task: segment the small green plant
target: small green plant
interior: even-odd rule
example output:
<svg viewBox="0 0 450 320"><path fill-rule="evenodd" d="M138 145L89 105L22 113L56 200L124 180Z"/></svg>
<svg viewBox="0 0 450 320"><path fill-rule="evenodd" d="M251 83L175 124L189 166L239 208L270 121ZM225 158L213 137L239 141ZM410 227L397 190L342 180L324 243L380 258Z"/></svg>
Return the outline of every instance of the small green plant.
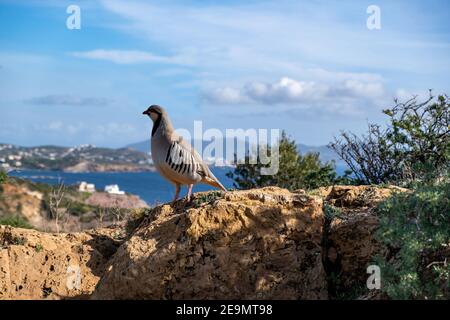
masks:
<svg viewBox="0 0 450 320"><path fill-rule="evenodd" d="M35 251L39 253L40 252L42 251L43 247L40 243L39 243L35 245Z"/></svg>
<svg viewBox="0 0 450 320"><path fill-rule="evenodd" d="M25 238L20 236L15 236L17 237L13 237L11 243L14 245L25 245L26 241L26 239Z"/></svg>
<svg viewBox="0 0 450 320"><path fill-rule="evenodd" d="M10 217L6 217L0 218L0 225L6 225L18 228L32 229L33 227L23 218L19 216L8 216Z"/></svg>
<svg viewBox="0 0 450 320"><path fill-rule="evenodd" d="M126 237L125 236L122 232L117 230L118 231L115 231L112 235L113 239L116 240L122 240Z"/></svg>
<svg viewBox="0 0 450 320"><path fill-rule="evenodd" d="M62 203L62 207L64 207L69 208L68 213L75 216L81 216L87 213L94 211L94 207L84 203L76 201L64 201L66 202Z"/></svg>
<svg viewBox="0 0 450 320"><path fill-rule="evenodd" d="M389 249L390 247L393 257L388 260L380 256L375 257L375 261L382 269L383 289L392 299L450 299L450 262L448 258L450 250L446 247L450 242L450 182L437 185L423 185L413 192L409 193L397 193L386 200L378 207L380 219L380 227L376 234L377 239Z"/></svg>
<svg viewBox="0 0 450 320"><path fill-rule="evenodd" d="M5 171L0 170L0 185L7 182L8 176Z"/></svg>
<svg viewBox="0 0 450 320"><path fill-rule="evenodd" d="M329 221L333 220L335 218L343 218L342 211L340 208L334 206L329 204L325 204L324 207L324 211L325 219Z"/></svg>
<svg viewBox="0 0 450 320"><path fill-rule="evenodd" d="M199 195L193 202L193 206L197 208L198 207L202 204L205 203L212 203L217 200L223 197L223 193L224 192L215 190L210 192Z"/></svg>

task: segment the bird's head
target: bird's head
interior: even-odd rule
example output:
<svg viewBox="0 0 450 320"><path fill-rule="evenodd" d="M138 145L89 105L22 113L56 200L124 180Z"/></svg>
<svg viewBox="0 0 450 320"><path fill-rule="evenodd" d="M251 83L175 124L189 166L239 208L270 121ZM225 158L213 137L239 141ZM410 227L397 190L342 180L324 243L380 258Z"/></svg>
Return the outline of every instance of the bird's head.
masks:
<svg viewBox="0 0 450 320"><path fill-rule="evenodd" d="M151 105L148 109L143 112L144 115L148 115L152 120L154 122L159 119L165 114L165 110L161 107L157 105Z"/></svg>

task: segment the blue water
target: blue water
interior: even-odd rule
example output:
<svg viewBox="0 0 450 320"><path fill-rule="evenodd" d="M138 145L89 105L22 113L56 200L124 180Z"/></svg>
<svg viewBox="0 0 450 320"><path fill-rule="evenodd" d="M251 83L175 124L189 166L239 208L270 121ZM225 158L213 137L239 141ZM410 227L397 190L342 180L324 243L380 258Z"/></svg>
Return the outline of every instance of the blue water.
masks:
<svg viewBox="0 0 450 320"><path fill-rule="evenodd" d="M19 177L37 182L41 182L51 184L57 184L61 181L67 185L72 185L84 181L95 184L96 189L103 190L106 185L114 184L118 184L120 189L128 193L137 195L150 205L164 202L171 201L174 195L175 188L172 184L165 180L156 172L137 172L115 173L71 173L55 171L25 170L15 171L10 173L11 176ZM214 174L222 183L227 188L233 187L233 181L225 175L232 168L211 168ZM193 192L205 191L214 189L215 188L202 184L194 185ZM186 194L187 190L184 186L181 191L181 197Z"/></svg>
<svg viewBox="0 0 450 320"><path fill-rule="evenodd" d="M37 182L41 182L51 184L57 184L61 181L67 185L72 185L84 181L95 184L96 190L104 190L105 185L118 184L120 189L128 193L137 195L150 205L171 201L173 198L175 189L173 185L164 179L156 172L137 172L115 173L100 173L96 172L88 173L71 173L56 171L24 170L10 172L10 175L19 177ZM226 177L226 173L233 169L226 167L215 167L211 169L216 177L219 179L226 188L233 188L233 182L230 178ZM215 188L202 184L194 185L193 192L207 191ZM342 174L346 167L336 167L337 174ZM181 191L181 196L184 196L187 191L185 186Z"/></svg>

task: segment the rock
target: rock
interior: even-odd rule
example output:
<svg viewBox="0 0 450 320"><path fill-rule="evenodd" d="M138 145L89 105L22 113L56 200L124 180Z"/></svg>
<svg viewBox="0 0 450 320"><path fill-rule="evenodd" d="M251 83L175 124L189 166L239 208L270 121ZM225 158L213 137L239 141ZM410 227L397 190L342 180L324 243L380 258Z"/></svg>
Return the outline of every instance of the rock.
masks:
<svg viewBox="0 0 450 320"><path fill-rule="evenodd" d="M126 194L122 195L110 194L103 192L95 192L86 199L85 203L90 205L97 206L105 208L119 208L126 209L145 208L149 208L146 202L142 200L139 196Z"/></svg>
<svg viewBox="0 0 450 320"><path fill-rule="evenodd" d="M323 188L321 193L324 197L326 204L336 207L337 214L333 216L326 229L326 246L324 250L324 262L327 273L339 279L337 283L330 283L330 295L348 292L366 291L366 282L368 275L366 271L368 266L372 264L374 257L378 254L384 254L385 250L375 239L375 233L378 228L378 218L374 209L378 203L389 196L394 192L406 192L407 189L395 187L382 188L374 186L335 186L327 188Z"/></svg>
<svg viewBox="0 0 450 320"><path fill-rule="evenodd" d="M11 212L17 213L24 217L30 224L35 226L38 228L42 228L45 224L46 220L41 213L41 209L43 201L43 195L39 192L30 190L25 186L17 184L6 183L1 185L2 191L0 194L0 217Z"/></svg>
<svg viewBox="0 0 450 320"><path fill-rule="evenodd" d="M113 257L93 296L94 299L324 299L328 298L326 278L321 259L322 228L324 219L321 199L293 193L279 188L269 187L255 190L229 192L222 198L199 206L183 209L180 201L175 208L168 205L158 206Z"/></svg>
<svg viewBox="0 0 450 320"><path fill-rule="evenodd" d="M148 205L138 196L130 194L119 195L115 194L109 194L105 192L96 192L89 195L76 191L68 186L65 190L64 199L58 211L63 216L59 219L57 228L54 218L52 220L49 205L49 200L53 187L50 185L33 183L26 180L19 180L11 177L8 181L0 186L0 219L15 218L27 223L31 227L44 232L55 232L59 231L68 232L78 232L100 226L111 224L115 221L128 217L134 210L148 208ZM99 209L102 209L103 217L99 218Z"/></svg>
<svg viewBox="0 0 450 320"><path fill-rule="evenodd" d="M135 210L126 226L97 229L78 233L53 234L0 226L0 299L236 299L334 299L338 298L387 299L380 291L368 291L365 285L368 276L366 269L376 254L384 254L384 249L374 238L378 225L375 206L395 191L408 191L400 188L382 188L371 186L335 186L306 193L302 189L294 192L275 187L223 193L196 193L191 204L181 200L172 205L166 204L151 209ZM435 261L444 261L449 251L443 249L423 261L424 270ZM81 275L79 286L71 286L76 280L77 269Z"/></svg>
<svg viewBox="0 0 450 320"><path fill-rule="evenodd" d="M376 186L343 186L342 185L327 187L318 189L318 193L325 199L325 201L334 206L348 209L366 207L373 207L382 200L389 196L394 192L405 192L409 190L407 189L394 186L389 186L384 188Z"/></svg>
<svg viewBox="0 0 450 320"><path fill-rule="evenodd" d="M113 229L101 229L84 233L62 234L54 234L44 233L32 230L0 226L0 299L50 299L85 298L91 294L104 270L108 260L120 244L120 241L114 240L114 236L117 230Z"/></svg>

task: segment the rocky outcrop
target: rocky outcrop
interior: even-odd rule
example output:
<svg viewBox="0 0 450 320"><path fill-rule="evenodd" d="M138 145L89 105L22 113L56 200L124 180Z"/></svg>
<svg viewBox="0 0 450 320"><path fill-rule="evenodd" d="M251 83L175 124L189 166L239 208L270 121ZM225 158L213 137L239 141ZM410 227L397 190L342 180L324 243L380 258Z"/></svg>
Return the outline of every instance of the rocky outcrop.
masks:
<svg viewBox="0 0 450 320"><path fill-rule="evenodd" d="M103 273L109 259L120 244L120 231L112 228L100 229L86 233L58 234L43 233L38 231L0 226L0 299L59 299L76 298L80 299L88 297L93 291Z"/></svg>
<svg viewBox="0 0 450 320"><path fill-rule="evenodd" d="M145 208L149 208L146 202L142 200L139 196L126 194L122 195L110 194L103 192L95 192L88 197L85 201L85 203L94 206L105 208L117 208L128 209Z"/></svg>
<svg viewBox="0 0 450 320"><path fill-rule="evenodd" d="M124 219L135 209L149 208L147 203L138 196L130 194L117 195L104 192L96 192L89 194L80 192L72 186L65 187L60 205L58 209L60 216L57 227L53 218L51 218L50 201L51 194L55 187L47 184L38 184L25 180L13 178L9 178L7 182L0 185L0 220L16 218L23 222L21 226L27 225L41 231L48 232L64 231L65 232L75 232L94 228L100 226L110 225L118 220Z"/></svg>
<svg viewBox="0 0 450 320"><path fill-rule="evenodd" d="M0 185L1 190L0 195L0 218L7 213L13 215L20 215L26 219L29 223L37 228L42 229L45 224L45 219L43 216L41 211L43 203L43 194L37 191L33 191L23 185L8 183Z"/></svg>
<svg viewBox="0 0 450 320"><path fill-rule="evenodd" d="M181 202L175 208L166 204L155 209L113 257L94 295L96 299L302 299L327 299L326 277L321 260L321 250L322 228L324 219L321 199L299 194L292 194L286 190L277 188L265 188L257 190L232 192L217 200L191 208L180 208Z"/></svg>
<svg viewBox="0 0 450 320"><path fill-rule="evenodd" d="M393 188L339 186L330 188L323 188L308 194L301 190L292 193L284 189L272 187L244 191L197 193L189 204L182 200L172 204L165 204L150 210L136 211L137 217L125 227L93 230L81 233L50 234L29 230L0 227L0 297L12 299L90 298L95 299L280 299L379 298L379 293L369 292L365 286L367 265L371 263L373 256L384 251L374 238L378 223L374 206L393 192L406 190ZM77 286L73 286L75 279L72 270L79 270L81 277Z"/></svg>
<svg viewBox="0 0 450 320"><path fill-rule="evenodd" d="M374 263L374 257L378 254L383 254L385 249L376 241L375 234L378 227L378 219L375 209L378 203L389 196L394 192L406 192L407 189L395 187L382 188L375 186L335 186L319 190L324 199L327 218L324 236L324 263L327 273L331 279L329 286L330 296L335 297L350 294L349 298L354 298L361 294L366 293L367 267Z"/></svg>

